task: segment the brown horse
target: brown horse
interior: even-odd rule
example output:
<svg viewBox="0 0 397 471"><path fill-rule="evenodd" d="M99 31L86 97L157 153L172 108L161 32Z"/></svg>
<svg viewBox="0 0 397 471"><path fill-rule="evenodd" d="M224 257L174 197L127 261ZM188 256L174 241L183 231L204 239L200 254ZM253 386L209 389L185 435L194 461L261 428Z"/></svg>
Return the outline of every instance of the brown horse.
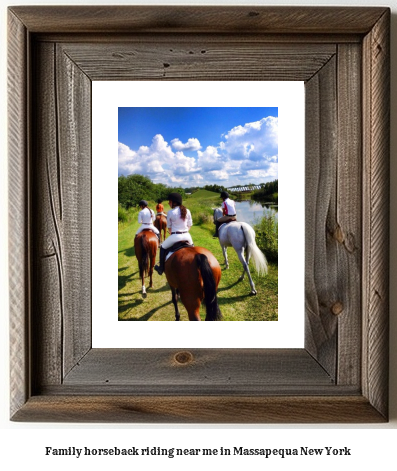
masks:
<svg viewBox="0 0 397 471"><path fill-rule="evenodd" d="M138 261L139 271L142 284L142 296L146 298L145 275L150 277L150 282L149 287L151 288L153 285L152 281L153 269L155 262L156 255L158 247L158 237L150 230L144 230L135 237L134 244L135 254Z"/></svg>
<svg viewBox="0 0 397 471"><path fill-rule="evenodd" d="M200 305L204 300L206 307L206 321L217 321L223 319L219 307L216 293L221 276L221 269L219 263L211 252L204 248L200 247L188 247L180 250L171 255L165 264L165 273L172 292L172 300L175 310L175 320L179 322L180 318L177 302L179 296L188 313L189 321L200 321Z"/></svg>
<svg viewBox="0 0 397 471"><path fill-rule="evenodd" d="M166 238L167 223L167 219L165 215L161 214L163 215L157 214L154 222L154 226L159 230L160 234L160 242L163 242ZM163 235L162 237L162 233L163 231Z"/></svg>

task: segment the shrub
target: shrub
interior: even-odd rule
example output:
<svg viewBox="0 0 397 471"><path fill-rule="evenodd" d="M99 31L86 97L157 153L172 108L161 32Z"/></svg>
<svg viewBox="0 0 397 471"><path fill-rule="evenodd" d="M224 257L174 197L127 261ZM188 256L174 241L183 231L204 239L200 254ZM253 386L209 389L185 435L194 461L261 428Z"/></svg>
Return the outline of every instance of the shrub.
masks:
<svg viewBox="0 0 397 471"><path fill-rule="evenodd" d="M121 221L122 223L127 221L127 210L119 204L118 207L118 220L119 224Z"/></svg>
<svg viewBox="0 0 397 471"><path fill-rule="evenodd" d="M254 228L256 232L256 241L258 246L265 254L268 261L274 262L278 262L278 223L274 214L264 216L258 224L256 224Z"/></svg>

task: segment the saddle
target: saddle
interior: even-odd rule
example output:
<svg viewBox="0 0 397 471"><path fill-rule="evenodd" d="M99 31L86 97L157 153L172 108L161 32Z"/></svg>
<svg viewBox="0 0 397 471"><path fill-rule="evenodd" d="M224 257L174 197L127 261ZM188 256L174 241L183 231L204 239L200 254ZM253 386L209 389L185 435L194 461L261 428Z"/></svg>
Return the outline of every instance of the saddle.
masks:
<svg viewBox="0 0 397 471"><path fill-rule="evenodd" d="M167 249L166 250L165 261L167 261L175 252L184 248L190 247L194 247L194 244L191 244L187 241L180 241L178 242L177 242Z"/></svg>
<svg viewBox="0 0 397 471"><path fill-rule="evenodd" d="M232 222L236 222L237 221L236 217L233 217L228 220L220 223L219 228L219 229L224 225L226 225Z"/></svg>

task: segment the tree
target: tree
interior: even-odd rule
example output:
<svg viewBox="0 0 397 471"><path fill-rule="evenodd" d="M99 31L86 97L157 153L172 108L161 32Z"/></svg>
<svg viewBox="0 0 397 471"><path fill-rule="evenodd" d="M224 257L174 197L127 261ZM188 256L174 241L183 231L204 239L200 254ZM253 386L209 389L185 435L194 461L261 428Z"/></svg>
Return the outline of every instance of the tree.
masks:
<svg viewBox="0 0 397 471"><path fill-rule="evenodd" d="M120 205L126 209L133 206L137 206L140 200L144 199L145 200L157 201L158 199L167 200L169 193L174 192L180 193L183 197L187 197L183 188L171 188L161 183L155 185L148 177L138 174L133 174L126 177L124 176L119 176L118 181L118 201Z"/></svg>

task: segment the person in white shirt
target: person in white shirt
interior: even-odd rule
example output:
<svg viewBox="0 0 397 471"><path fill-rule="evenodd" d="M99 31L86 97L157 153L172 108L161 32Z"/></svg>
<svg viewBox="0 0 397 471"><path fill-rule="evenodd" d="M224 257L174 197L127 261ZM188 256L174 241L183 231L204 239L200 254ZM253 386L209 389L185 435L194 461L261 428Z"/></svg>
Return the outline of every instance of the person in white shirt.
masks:
<svg viewBox="0 0 397 471"><path fill-rule="evenodd" d="M222 206L223 216L215 222L216 227L216 231L213 237L219 237L219 227L224 223L238 220L236 219L236 212L235 205L234 201L229 198L229 194L225 191L222 191L220 195L223 201Z"/></svg>
<svg viewBox="0 0 397 471"><path fill-rule="evenodd" d="M165 261L167 250L177 242L186 241L193 246L193 241L189 231L193 223L191 214L189 209L182 205L182 196L178 193L171 193L168 198L171 209L167 214L167 228L170 235L160 246L160 263L154 267L158 274L162 275L164 271Z"/></svg>
<svg viewBox="0 0 397 471"><path fill-rule="evenodd" d="M152 224L155 219L155 215L152 210L148 208L148 204L146 200L142 200L138 203L141 210L138 214L138 221L141 225L135 234L137 235L145 229L149 229L153 231L157 236L160 241L160 237L158 229Z"/></svg>

